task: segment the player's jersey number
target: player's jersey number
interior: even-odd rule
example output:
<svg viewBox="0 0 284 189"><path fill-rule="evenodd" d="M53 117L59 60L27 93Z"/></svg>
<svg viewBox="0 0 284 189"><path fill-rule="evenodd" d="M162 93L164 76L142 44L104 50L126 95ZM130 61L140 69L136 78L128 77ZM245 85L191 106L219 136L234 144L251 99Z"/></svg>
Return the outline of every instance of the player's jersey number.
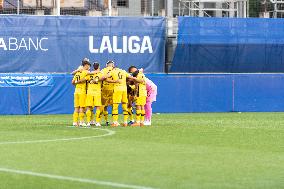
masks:
<svg viewBox="0 0 284 189"><path fill-rule="evenodd" d="M99 81L99 76L96 76L94 79L94 76L90 76L89 84L92 80ZM98 83L92 83L95 84L100 84Z"/></svg>
<svg viewBox="0 0 284 189"><path fill-rule="evenodd" d="M78 82L80 79L80 75L76 75L75 80Z"/></svg>
<svg viewBox="0 0 284 189"><path fill-rule="evenodd" d="M121 80L123 77L124 76L120 73L122 72L118 72L118 78Z"/></svg>

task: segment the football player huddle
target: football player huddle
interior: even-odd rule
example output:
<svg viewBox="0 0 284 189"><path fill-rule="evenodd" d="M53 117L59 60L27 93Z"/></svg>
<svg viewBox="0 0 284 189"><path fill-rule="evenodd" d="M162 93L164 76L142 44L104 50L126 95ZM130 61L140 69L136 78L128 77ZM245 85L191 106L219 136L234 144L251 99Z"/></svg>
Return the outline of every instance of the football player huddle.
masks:
<svg viewBox="0 0 284 189"><path fill-rule="evenodd" d="M80 127L90 127L93 125L98 127L101 126L101 118L104 118L106 127L107 126L117 127L121 125L118 121L119 115L119 105L121 104L123 112L123 120L122 127L133 126L138 126L151 125L152 107L152 102L156 101L157 90L157 86L143 74L143 69L138 69L134 66L129 67L128 72L115 66L114 61L108 61L105 68L101 69L99 62L90 63L89 59L84 58L81 65L76 70L72 72L73 76L72 83L75 87L74 96L73 126ZM108 107L112 106L112 123L110 124L108 117ZM134 120L133 110L136 109L136 119Z"/></svg>

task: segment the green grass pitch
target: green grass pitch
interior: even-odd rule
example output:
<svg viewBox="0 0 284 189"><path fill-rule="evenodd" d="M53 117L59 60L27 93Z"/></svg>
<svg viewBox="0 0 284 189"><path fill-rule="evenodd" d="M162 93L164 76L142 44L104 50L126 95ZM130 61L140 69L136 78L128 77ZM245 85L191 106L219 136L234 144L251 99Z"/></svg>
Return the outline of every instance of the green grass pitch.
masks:
<svg viewBox="0 0 284 189"><path fill-rule="evenodd" d="M68 128L71 122L71 115L11 116L0 116L0 189L44 189L57 188L64 189L101 188L105 189L112 188L136 188L185 189L215 189L241 188L248 189L261 188L273 189L284 188L284 113L209 113L205 114L169 114L153 115L153 126L142 128L106 128L110 130ZM78 138L82 140L72 140Z"/></svg>

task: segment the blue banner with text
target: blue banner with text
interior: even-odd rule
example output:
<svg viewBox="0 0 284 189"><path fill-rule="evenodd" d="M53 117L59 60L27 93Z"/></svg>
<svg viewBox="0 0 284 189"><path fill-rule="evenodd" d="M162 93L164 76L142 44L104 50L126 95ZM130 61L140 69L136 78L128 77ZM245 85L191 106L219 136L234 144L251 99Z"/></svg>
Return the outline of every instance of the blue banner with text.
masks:
<svg viewBox="0 0 284 189"><path fill-rule="evenodd" d="M52 75L48 74L18 74L14 73L16 74L0 74L0 87L25 87L44 86L51 86L54 84Z"/></svg>
<svg viewBox="0 0 284 189"><path fill-rule="evenodd" d="M0 72L4 73L9 72L69 72L78 67L84 57L88 58L93 62L97 61L103 65L109 60L115 61L118 67L126 69L131 65L135 65L142 68L148 72L164 72L165 50L165 19L162 17L90 17L68 16L57 17L55 16L0 16Z"/></svg>

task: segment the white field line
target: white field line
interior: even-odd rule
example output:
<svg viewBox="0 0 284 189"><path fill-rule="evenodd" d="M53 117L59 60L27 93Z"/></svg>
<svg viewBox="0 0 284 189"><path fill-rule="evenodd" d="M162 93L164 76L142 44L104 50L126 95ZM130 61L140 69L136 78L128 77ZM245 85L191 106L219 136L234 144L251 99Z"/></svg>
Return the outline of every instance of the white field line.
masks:
<svg viewBox="0 0 284 189"><path fill-rule="evenodd" d="M116 188L120 188L139 189L153 189L152 187L140 186L136 185L132 185L120 183L113 182L107 181L103 181L92 179L79 178L64 176L48 174L44 173L40 173L28 171L11 169L4 168L0 168L0 172L12 173L13 174L27 175L37 177L47 178L52 179L68 181L84 183L99 185L115 187Z"/></svg>
<svg viewBox="0 0 284 189"><path fill-rule="evenodd" d="M107 133L100 135L91 136L79 137L67 138L51 139L34 140L26 141L16 141L4 142L0 142L0 145L15 144L22 144L39 143L44 143L53 142L64 141L81 140L95 138L99 138L114 135L115 133L116 132L108 129L97 128L93 128L93 129L106 131Z"/></svg>

